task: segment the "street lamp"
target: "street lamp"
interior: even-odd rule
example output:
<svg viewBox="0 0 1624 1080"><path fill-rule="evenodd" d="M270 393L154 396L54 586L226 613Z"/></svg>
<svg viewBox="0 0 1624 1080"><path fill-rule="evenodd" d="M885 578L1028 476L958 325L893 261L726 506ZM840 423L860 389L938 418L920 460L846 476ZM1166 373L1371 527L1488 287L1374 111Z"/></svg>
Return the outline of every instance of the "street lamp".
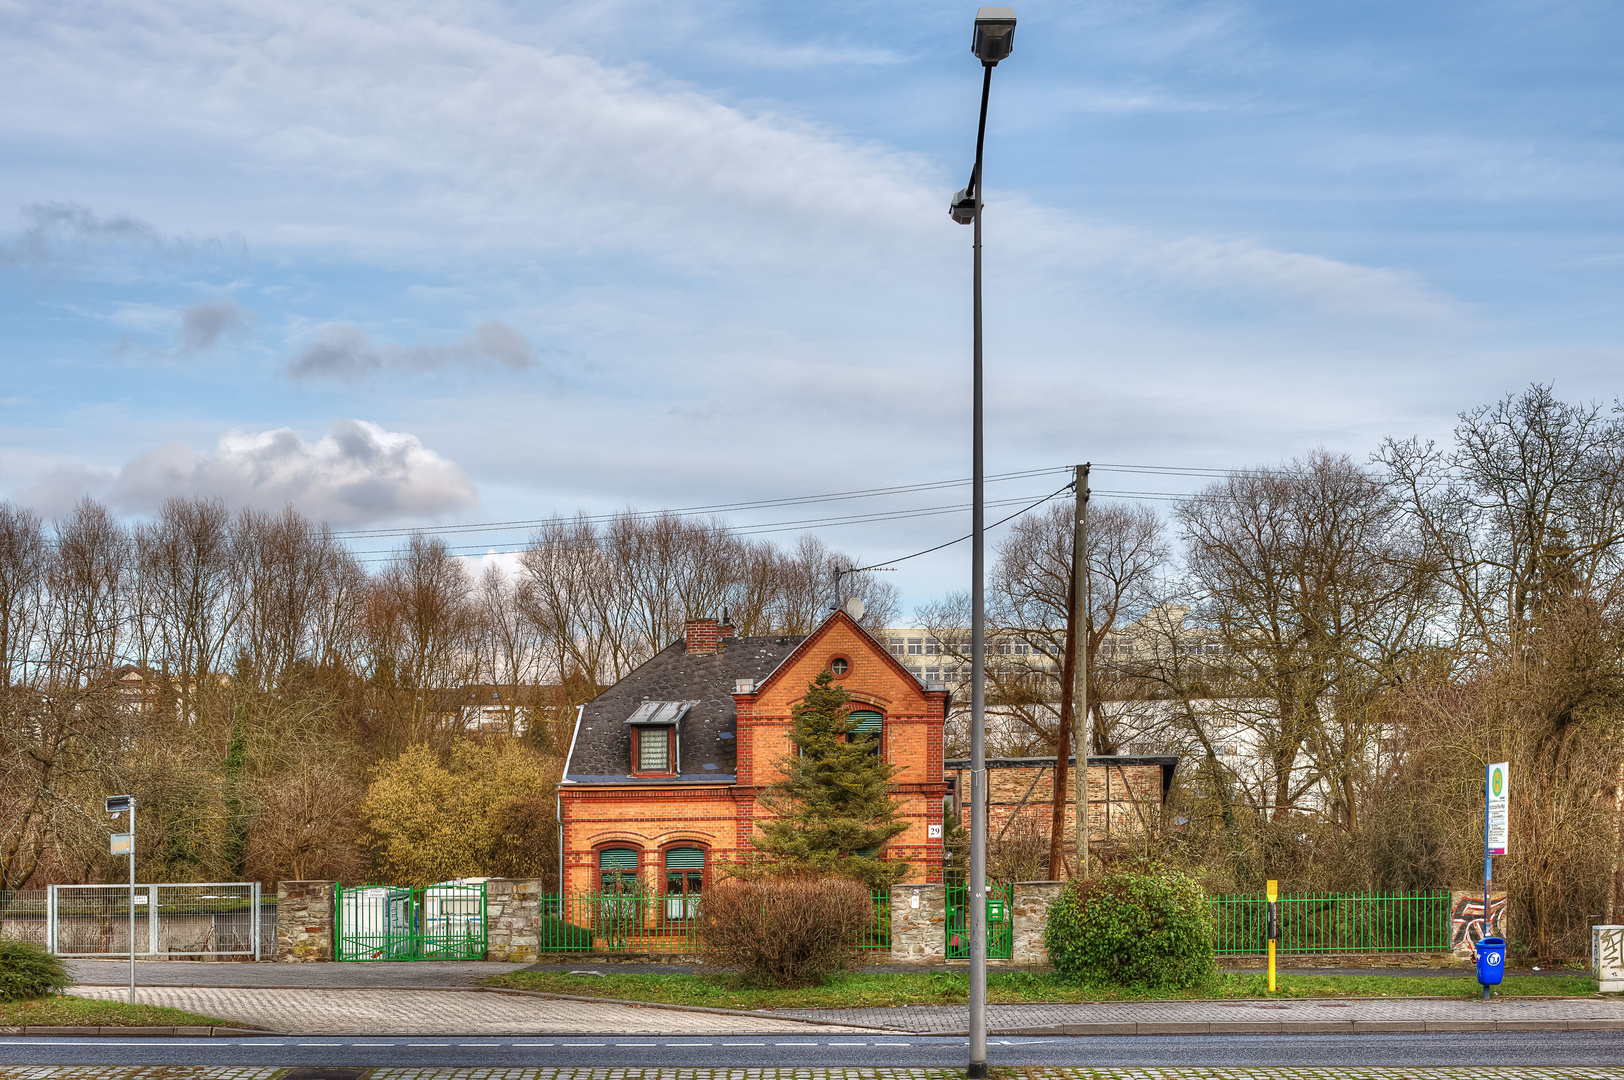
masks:
<svg viewBox="0 0 1624 1080"><path fill-rule="evenodd" d="M984 71L974 166L968 186L954 195L949 214L956 223L973 225L973 511L972 529L971 856L967 889L970 914L968 931L971 939L969 1080L984 1080L988 1074L986 1039L986 951L987 943L986 844L985 685L983 354L981 269L982 181L983 148L992 69L1012 52L1016 17L1010 7L983 7L978 10L971 51L981 61Z"/></svg>

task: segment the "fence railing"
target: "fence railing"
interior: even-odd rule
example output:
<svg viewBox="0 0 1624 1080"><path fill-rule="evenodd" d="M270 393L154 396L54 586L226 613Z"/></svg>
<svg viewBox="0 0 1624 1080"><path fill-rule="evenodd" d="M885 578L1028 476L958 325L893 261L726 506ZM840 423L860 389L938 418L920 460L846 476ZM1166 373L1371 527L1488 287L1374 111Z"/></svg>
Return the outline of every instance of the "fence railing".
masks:
<svg viewBox="0 0 1624 1080"><path fill-rule="evenodd" d="M260 956L267 941L274 942L274 914L267 940L260 904L259 883L137 884L134 888L134 953L149 958L229 957L252 960ZM125 885L55 885L40 889L0 892L0 937L31 941L62 955L112 958L130 955L132 887Z"/></svg>
<svg viewBox="0 0 1624 1080"><path fill-rule="evenodd" d="M699 918L704 896L586 893L543 899L537 950L544 953L607 951L686 953L702 951ZM875 890L871 894L876 910L875 922L859 934L858 949L889 952L891 925L889 890Z"/></svg>
<svg viewBox="0 0 1624 1080"><path fill-rule="evenodd" d="M1409 894L1385 895L1355 893L1279 896L1279 954L1448 952L1452 939L1451 892L1444 890ZM1218 955L1246 955L1267 953L1267 905L1264 893L1219 895L1208 898L1216 927L1216 951Z"/></svg>
<svg viewBox="0 0 1624 1080"><path fill-rule="evenodd" d="M0 890L0 939L24 940L45 948L49 943L49 889Z"/></svg>

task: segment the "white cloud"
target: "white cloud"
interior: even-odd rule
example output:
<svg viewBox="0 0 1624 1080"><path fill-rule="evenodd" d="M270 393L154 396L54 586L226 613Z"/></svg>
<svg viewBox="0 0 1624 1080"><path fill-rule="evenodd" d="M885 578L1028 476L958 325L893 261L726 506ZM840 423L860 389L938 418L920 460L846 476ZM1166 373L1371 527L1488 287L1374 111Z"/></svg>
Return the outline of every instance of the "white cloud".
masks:
<svg viewBox="0 0 1624 1080"><path fill-rule="evenodd" d="M316 340L302 349L288 365L287 372L296 379L325 378L352 384L387 369L405 374L442 368L479 366L494 361L514 372L536 367L535 351L524 334L502 322L488 321L477 326L471 338L445 345L402 346L374 342L365 332L350 324L329 324L319 329Z"/></svg>
<svg viewBox="0 0 1624 1080"><path fill-rule="evenodd" d="M201 454L185 443L169 443L138 455L123 466L106 491L107 502L124 512L149 513L173 496L214 496L231 505L274 510L291 503L309 516L341 526L433 517L476 508L480 500L473 481L452 462L424 446L414 434L388 431L375 423L353 419L336 422L325 436L311 443L290 428L258 432L228 431L210 454Z"/></svg>
<svg viewBox="0 0 1624 1080"><path fill-rule="evenodd" d="M510 24L498 10L403 3L380 17L376 9L313 0L111 8L94 20L77 11L53 30L41 15L19 44L0 41L0 69L11 68L16 107L0 129L101 126L105 136L132 129L206 171L228 161L232 215L260 213L255 243L296 247L341 246L348 257L386 249L424 259L454 259L479 250L523 252L525 257L634 254L680 271L751 276L759 266L835 281L943 280L943 265L957 266L964 238L944 226L946 197L963 182L964 162L948 176L927 160L764 109L729 105L640 65L617 66L539 46L547 26ZM1130 271L1157 288L1251 292L1270 300L1308 300L1323 312L1359 318L1427 319L1440 313L1439 298L1405 276L1232 237L1182 240L1141 230L1106 229L1058 210L1024 214L995 183L988 195L1011 229L997 240L1024 255L1039 252L1083 286ZM1232 34L1234 7L1211 4L1182 21L1177 41ZM351 379L368 365L338 361ZM94 111L79 99L99 87Z"/></svg>

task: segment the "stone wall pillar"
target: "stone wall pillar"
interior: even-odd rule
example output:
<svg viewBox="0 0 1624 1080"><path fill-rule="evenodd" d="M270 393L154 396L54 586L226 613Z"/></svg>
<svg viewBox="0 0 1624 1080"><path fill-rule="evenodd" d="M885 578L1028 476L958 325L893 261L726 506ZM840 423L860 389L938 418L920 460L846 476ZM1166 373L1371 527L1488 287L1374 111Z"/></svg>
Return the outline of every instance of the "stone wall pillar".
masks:
<svg viewBox="0 0 1624 1080"><path fill-rule="evenodd" d="M334 911L335 883L331 881L284 881L277 884L277 914L275 960L279 962L319 962L334 960Z"/></svg>
<svg viewBox="0 0 1624 1080"><path fill-rule="evenodd" d="M1051 881L1017 882L1013 887L1012 925L1012 963L1018 965L1046 965L1050 963L1045 938L1048 905L1064 888L1064 883Z"/></svg>
<svg viewBox="0 0 1624 1080"><path fill-rule="evenodd" d="M890 893L891 915L891 938L890 957L893 962L937 964L946 963L946 907L945 886L941 884L906 884L892 886Z"/></svg>
<svg viewBox="0 0 1624 1080"><path fill-rule="evenodd" d="M540 878L518 879L493 878L486 882L486 918L487 942L486 961L533 963L539 958L539 937L542 914L543 882Z"/></svg>

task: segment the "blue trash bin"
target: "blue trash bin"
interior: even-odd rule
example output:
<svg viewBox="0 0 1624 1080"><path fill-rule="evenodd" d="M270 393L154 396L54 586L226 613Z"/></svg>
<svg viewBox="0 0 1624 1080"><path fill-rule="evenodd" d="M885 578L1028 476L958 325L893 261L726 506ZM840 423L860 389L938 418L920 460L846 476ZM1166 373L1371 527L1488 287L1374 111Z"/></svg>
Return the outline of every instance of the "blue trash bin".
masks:
<svg viewBox="0 0 1624 1080"><path fill-rule="evenodd" d="M1484 937L1477 942L1477 975L1479 983L1486 987L1501 984L1504 974L1506 944L1505 939L1498 937Z"/></svg>

